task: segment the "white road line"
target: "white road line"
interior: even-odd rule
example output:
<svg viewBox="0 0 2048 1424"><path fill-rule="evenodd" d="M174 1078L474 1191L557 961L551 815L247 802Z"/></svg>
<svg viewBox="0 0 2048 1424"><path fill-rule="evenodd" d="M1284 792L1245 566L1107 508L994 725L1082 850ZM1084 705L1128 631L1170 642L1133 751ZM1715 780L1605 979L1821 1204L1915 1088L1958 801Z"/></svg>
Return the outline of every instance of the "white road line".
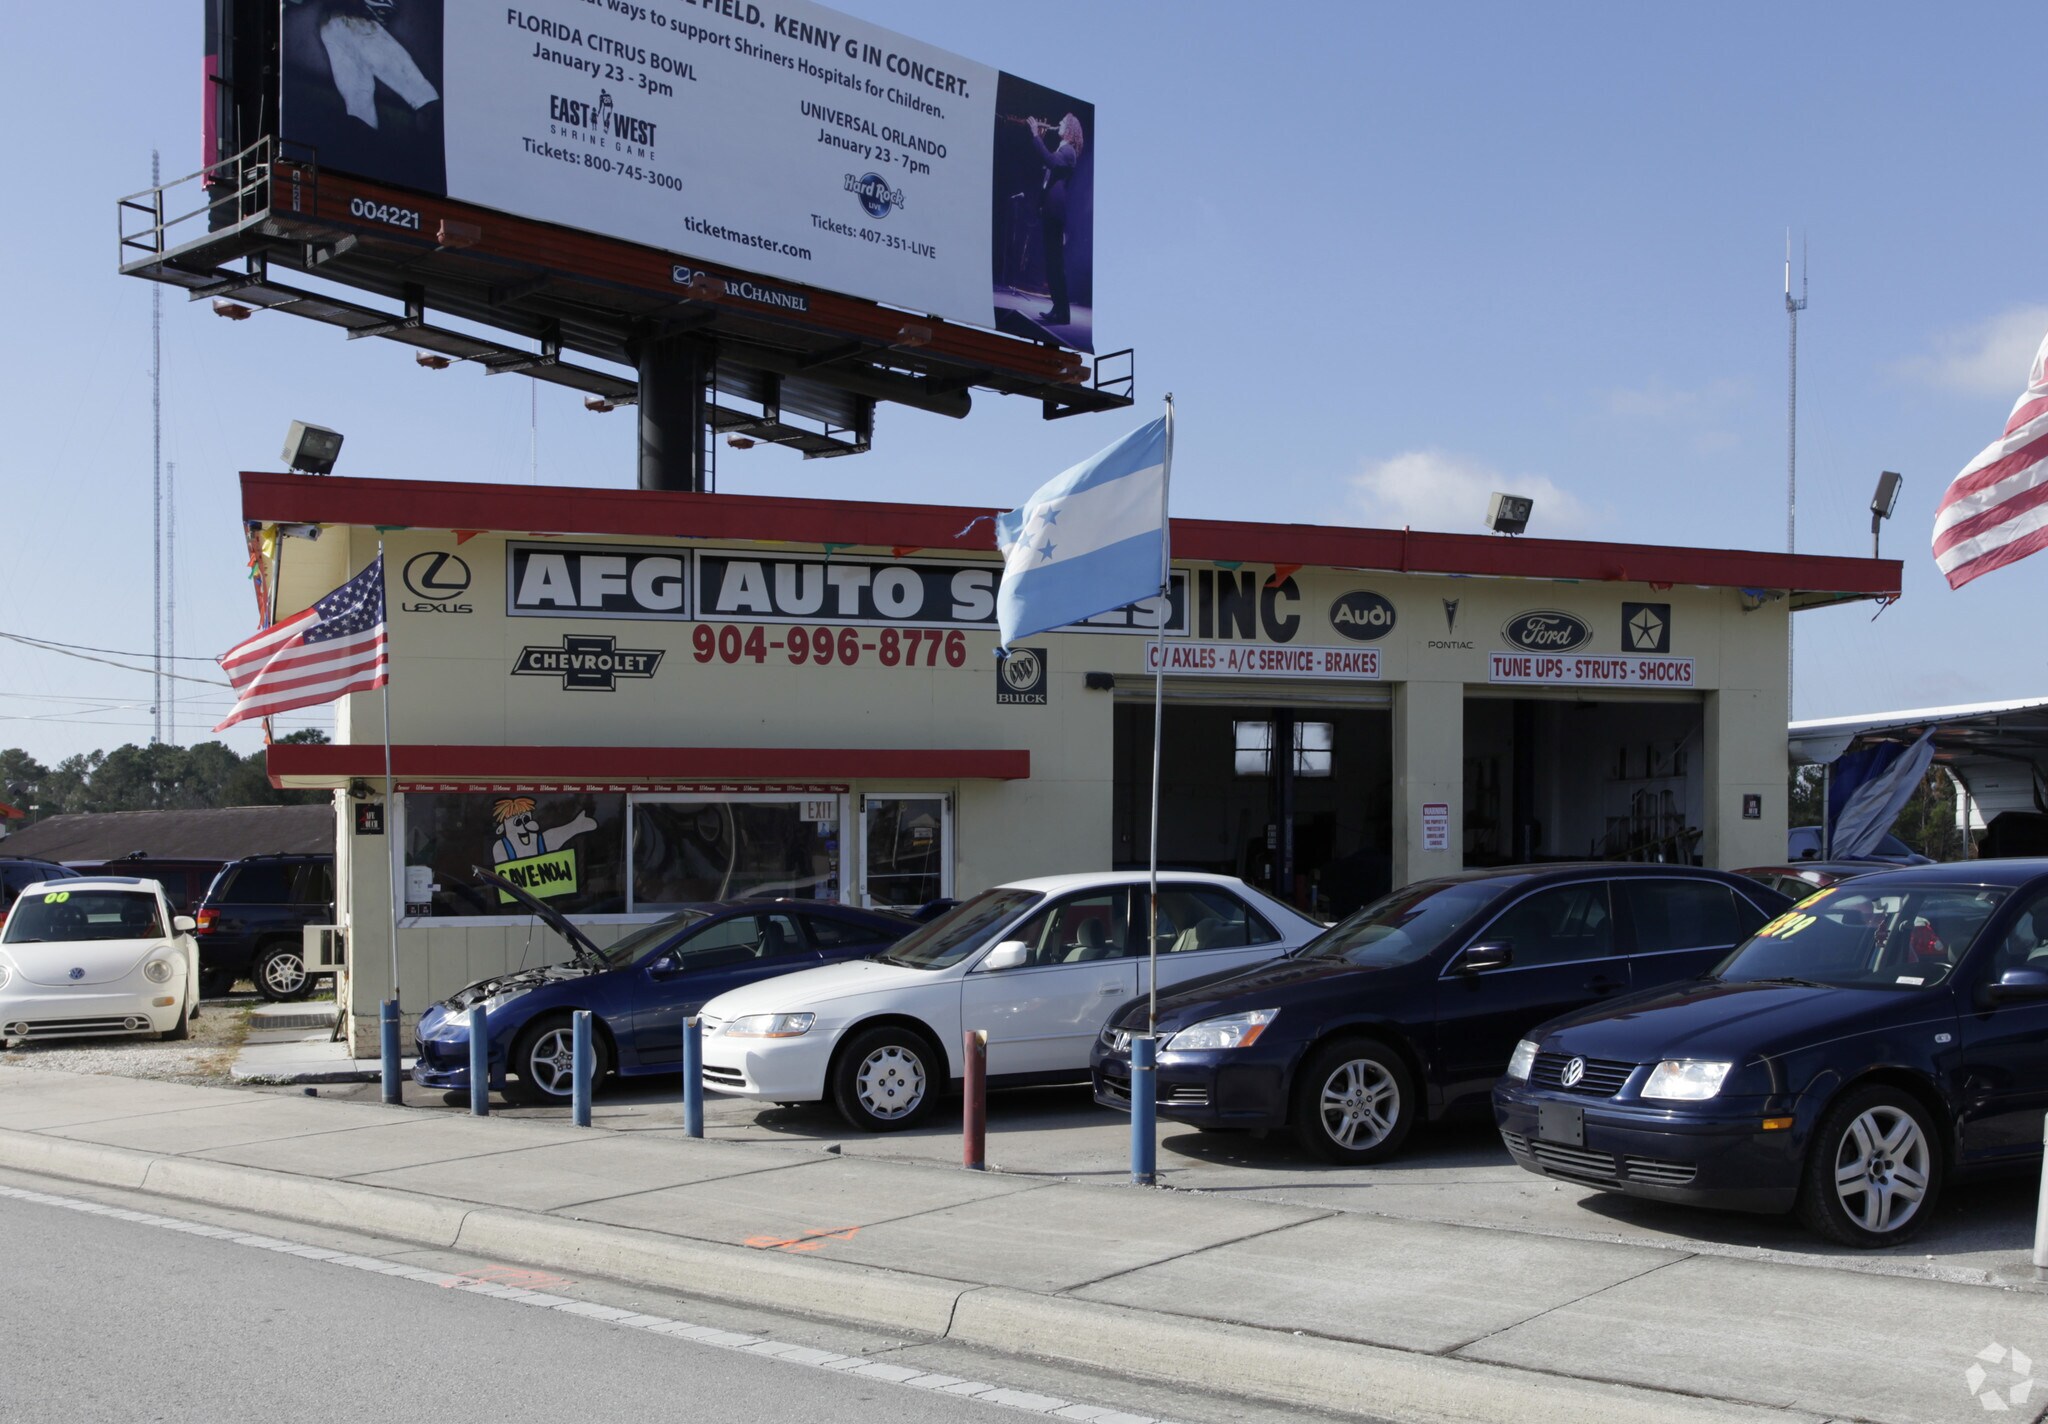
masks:
<svg viewBox="0 0 2048 1424"><path fill-rule="evenodd" d="M789 1364L851 1374L879 1382L976 1399L984 1403L1053 1418L1099 1424L1172 1424L1164 1420L1016 1389L770 1339L477 1279L469 1275L407 1266L384 1259L331 1250L289 1240L0 1184L0 1196L223 1241L230 1244L296 1256L325 1264L405 1278L425 1284L553 1310L601 1323L774 1358Z"/></svg>

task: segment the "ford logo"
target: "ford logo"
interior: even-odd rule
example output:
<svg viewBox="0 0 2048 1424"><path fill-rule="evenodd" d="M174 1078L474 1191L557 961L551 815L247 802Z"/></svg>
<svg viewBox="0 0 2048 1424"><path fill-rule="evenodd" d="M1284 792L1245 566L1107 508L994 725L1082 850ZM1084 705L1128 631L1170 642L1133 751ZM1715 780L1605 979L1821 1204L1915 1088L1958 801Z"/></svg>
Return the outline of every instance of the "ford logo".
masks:
<svg viewBox="0 0 2048 1424"><path fill-rule="evenodd" d="M1591 639L1591 630L1585 621L1571 614L1553 610L1537 610L1512 617L1503 627L1503 637L1510 646L1525 651L1559 653L1572 651L1586 644Z"/></svg>
<svg viewBox="0 0 2048 1424"><path fill-rule="evenodd" d="M1364 590L1354 590L1340 595L1331 606L1330 619L1337 633L1349 639L1360 641L1374 641L1390 633L1396 623L1396 610L1390 601L1380 594Z"/></svg>

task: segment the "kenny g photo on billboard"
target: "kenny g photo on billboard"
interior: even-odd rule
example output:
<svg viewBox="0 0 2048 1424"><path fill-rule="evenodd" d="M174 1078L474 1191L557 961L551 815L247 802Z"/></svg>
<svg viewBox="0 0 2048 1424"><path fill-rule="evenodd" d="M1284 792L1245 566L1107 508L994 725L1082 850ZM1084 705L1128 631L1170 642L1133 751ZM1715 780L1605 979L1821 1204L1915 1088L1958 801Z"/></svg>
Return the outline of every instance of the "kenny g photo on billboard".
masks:
<svg viewBox="0 0 2048 1424"><path fill-rule="evenodd" d="M993 161L992 262L993 296L998 327L1012 334L1092 351L1092 255L1094 106L1003 72L997 89Z"/></svg>

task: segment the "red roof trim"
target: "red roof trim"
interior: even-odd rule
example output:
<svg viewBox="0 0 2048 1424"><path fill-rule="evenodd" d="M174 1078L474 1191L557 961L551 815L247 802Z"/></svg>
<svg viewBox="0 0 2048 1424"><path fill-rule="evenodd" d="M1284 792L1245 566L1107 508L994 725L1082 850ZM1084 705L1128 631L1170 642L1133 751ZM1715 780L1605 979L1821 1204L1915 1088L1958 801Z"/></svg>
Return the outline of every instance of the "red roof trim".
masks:
<svg viewBox="0 0 2048 1424"><path fill-rule="evenodd" d="M716 748L393 745L391 749L391 768L395 779L435 781L749 781L778 782L843 781L859 778L934 780L990 779L1020 780L1030 778L1029 750L981 749ZM349 745L278 743L267 748L267 770L273 786L287 778L341 784L358 777L379 785L386 771L382 744Z"/></svg>
<svg viewBox="0 0 2048 1424"><path fill-rule="evenodd" d="M26 819L26 812L8 803L0 802L0 819Z"/></svg>
<svg viewBox="0 0 2048 1424"><path fill-rule="evenodd" d="M259 522L405 526L434 529L664 537L993 551L993 532L972 522L995 511L989 509L773 497L349 478L246 472L242 476L244 519ZM1778 553L1307 525L1175 519L1172 548L1178 559L1328 566L1395 572L1774 589L1889 598L1901 593L1901 561Z"/></svg>

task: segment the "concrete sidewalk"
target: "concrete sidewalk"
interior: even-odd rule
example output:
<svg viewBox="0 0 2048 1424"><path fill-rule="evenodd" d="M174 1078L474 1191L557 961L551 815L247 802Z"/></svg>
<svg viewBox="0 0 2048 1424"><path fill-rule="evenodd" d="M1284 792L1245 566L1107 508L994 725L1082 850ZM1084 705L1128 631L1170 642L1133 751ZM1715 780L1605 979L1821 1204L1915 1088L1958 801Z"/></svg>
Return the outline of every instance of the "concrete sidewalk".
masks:
<svg viewBox="0 0 2048 1424"><path fill-rule="evenodd" d="M0 1069L0 1166L338 1226L767 1308L823 1316L1277 1402L1408 1420L1869 1420L1905 1424L1985 1415L1964 1374L1991 1345L2048 1360L2048 1312L2040 1293L1834 1271L1640 1245L1563 1239L1173 1191L1149 1191L877 1160L786 1144L698 1142L667 1133L625 1133L114 1078ZM2021 1383L2002 1365L1980 1387Z"/></svg>

